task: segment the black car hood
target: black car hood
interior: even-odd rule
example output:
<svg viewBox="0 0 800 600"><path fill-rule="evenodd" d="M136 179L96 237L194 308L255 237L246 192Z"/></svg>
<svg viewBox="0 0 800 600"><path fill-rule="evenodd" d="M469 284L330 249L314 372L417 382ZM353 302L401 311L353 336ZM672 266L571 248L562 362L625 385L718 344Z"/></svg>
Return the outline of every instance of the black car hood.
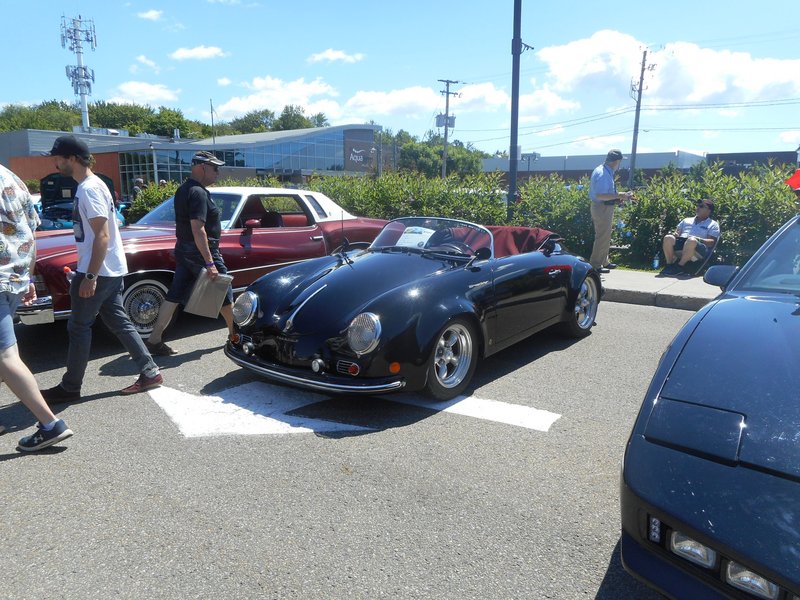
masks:
<svg viewBox="0 0 800 600"><path fill-rule="evenodd" d="M683 407L674 412L687 420L703 422L709 437L699 443L710 448L715 442L713 429L717 426L728 434L717 434L721 445L729 445L734 461L800 479L800 298L791 295L735 296L728 295L719 300L699 323L676 360L661 391L660 398L668 401L661 404ZM661 409L658 402L647 429L655 429L656 413Z"/></svg>
<svg viewBox="0 0 800 600"><path fill-rule="evenodd" d="M379 253L367 252L355 256L346 261L339 257L327 257L310 261L295 268L284 269L267 276L255 284L259 292L262 314L278 327L294 334L324 333L319 329L342 331L352 318L379 298L398 289L416 285L420 279L448 269L463 267L463 263L412 254L393 252ZM286 328L287 319L291 319L291 328Z"/></svg>

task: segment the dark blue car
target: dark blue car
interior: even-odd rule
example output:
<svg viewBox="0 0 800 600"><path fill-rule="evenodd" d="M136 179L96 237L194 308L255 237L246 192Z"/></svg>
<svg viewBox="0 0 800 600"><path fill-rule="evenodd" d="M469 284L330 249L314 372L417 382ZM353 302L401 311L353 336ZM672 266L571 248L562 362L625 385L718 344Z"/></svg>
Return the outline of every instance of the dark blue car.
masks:
<svg viewBox="0 0 800 600"><path fill-rule="evenodd" d="M775 233L740 270L730 266L713 266L705 273L705 282L721 286L724 293L693 316L673 340L660 361L626 447L621 478L621 555L625 570L672 598L800 599L800 216L796 216Z"/></svg>

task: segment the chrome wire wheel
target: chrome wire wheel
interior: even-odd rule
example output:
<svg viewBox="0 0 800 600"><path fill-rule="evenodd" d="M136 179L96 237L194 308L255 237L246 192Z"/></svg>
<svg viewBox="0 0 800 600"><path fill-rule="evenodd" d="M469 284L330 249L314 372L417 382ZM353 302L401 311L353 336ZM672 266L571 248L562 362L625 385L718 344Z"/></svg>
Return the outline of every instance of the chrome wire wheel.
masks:
<svg viewBox="0 0 800 600"><path fill-rule="evenodd" d="M167 287L163 282L153 279L141 279L130 284L126 283L126 288L123 292L122 297L123 308L137 331L143 338L149 336L157 319L160 308L166 298Z"/></svg>
<svg viewBox="0 0 800 600"><path fill-rule="evenodd" d="M435 350L433 360L433 368L438 384L444 388L451 389L460 385L465 379L472 369L474 349L472 335L468 328L460 323L456 322L445 328L438 341Z"/></svg>
<svg viewBox="0 0 800 600"><path fill-rule="evenodd" d="M575 323L580 330L587 331L592 327L595 321L599 300L598 288L595 280L588 276L582 283L574 307Z"/></svg>

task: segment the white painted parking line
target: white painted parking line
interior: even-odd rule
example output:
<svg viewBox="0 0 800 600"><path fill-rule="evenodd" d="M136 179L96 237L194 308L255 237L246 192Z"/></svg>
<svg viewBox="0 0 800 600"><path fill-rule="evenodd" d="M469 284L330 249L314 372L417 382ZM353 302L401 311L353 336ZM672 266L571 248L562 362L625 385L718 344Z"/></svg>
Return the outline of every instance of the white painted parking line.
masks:
<svg viewBox="0 0 800 600"><path fill-rule="evenodd" d="M460 396L446 402L431 402L417 396L399 395L387 398L393 401L428 408L432 410L452 413L511 425L546 432L561 415L537 408L484 399L471 396Z"/></svg>
<svg viewBox="0 0 800 600"><path fill-rule="evenodd" d="M163 386L150 391L150 395L175 423L185 437L195 437L231 435L256 435L354 431L372 431L372 429L349 424L336 423L286 414L298 408L321 401L323 397L310 393L256 382L246 384L225 390L214 396L198 396Z"/></svg>
<svg viewBox="0 0 800 600"><path fill-rule="evenodd" d="M164 410L185 437L236 435L276 435L300 433L369 432L373 428L288 414L302 407L331 400L331 397L297 389L271 385L265 382L253 382L222 391L214 396L195 395L163 386L148 392L154 401ZM438 412L445 412L546 432L561 415L532 407L479 398L460 396L447 402L434 402L413 394L387 395L383 400L410 405Z"/></svg>

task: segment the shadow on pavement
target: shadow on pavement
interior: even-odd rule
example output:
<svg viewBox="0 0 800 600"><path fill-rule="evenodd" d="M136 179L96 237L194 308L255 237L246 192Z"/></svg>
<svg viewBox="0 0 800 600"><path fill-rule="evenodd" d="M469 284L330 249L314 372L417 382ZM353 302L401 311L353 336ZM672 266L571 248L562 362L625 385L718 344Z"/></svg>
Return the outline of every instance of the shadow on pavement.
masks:
<svg viewBox="0 0 800 600"><path fill-rule="evenodd" d="M605 575L594 600L617 600L623 598L633 600L659 600L662 596L638 581L626 572L622 566L620 554L620 545L618 541L611 555Z"/></svg>

